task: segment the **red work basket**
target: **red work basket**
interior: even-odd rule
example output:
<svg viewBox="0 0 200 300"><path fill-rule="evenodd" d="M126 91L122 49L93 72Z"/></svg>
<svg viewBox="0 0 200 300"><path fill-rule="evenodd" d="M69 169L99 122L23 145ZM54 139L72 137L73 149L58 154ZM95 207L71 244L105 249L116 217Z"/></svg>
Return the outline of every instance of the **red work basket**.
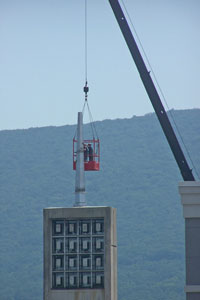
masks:
<svg viewBox="0 0 200 300"><path fill-rule="evenodd" d="M99 171L100 167L100 143L99 139L89 139L83 141L83 147L85 146L86 151L84 151L84 170L87 171ZM74 137L73 142L73 170L76 170L76 155L77 141Z"/></svg>

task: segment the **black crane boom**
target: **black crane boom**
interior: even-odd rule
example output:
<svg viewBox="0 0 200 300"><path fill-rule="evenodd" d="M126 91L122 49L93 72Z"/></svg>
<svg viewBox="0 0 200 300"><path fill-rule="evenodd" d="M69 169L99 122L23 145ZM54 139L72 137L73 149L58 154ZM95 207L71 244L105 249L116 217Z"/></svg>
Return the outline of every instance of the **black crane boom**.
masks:
<svg viewBox="0 0 200 300"><path fill-rule="evenodd" d="M152 104L161 126L169 144L184 180L185 181L196 181L189 166L172 127L162 103L159 95L156 89L152 79L150 73L147 69L131 31L124 14L118 1L119 0L108 0L111 6L120 28L126 42L139 73L144 86Z"/></svg>

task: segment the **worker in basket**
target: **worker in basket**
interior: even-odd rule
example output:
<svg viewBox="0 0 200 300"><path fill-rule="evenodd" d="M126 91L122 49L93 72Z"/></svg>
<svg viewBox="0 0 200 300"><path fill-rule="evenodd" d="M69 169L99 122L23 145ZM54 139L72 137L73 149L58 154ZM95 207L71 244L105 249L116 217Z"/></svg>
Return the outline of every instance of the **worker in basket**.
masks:
<svg viewBox="0 0 200 300"><path fill-rule="evenodd" d="M89 161L93 161L93 149L91 144L88 144L88 149Z"/></svg>
<svg viewBox="0 0 200 300"><path fill-rule="evenodd" d="M88 146L84 143L83 142L84 152L84 162L87 162L88 158Z"/></svg>

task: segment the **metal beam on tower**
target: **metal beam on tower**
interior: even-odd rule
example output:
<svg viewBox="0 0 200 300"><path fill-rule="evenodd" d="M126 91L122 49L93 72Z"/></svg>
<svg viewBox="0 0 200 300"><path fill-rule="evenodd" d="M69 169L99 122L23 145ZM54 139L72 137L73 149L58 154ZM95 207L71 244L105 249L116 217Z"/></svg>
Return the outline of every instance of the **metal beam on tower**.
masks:
<svg viewBox="0 0 200 300"><path fill-rule="evenodd" d="M84 155L83 136L83 116L82 112L78 112L78 116L77 133L77 142L76 157L77 159L76 164L76 168L75 187L75 202L74 207L81 206L86 206L85 191L85 183L84 164Z"/></svg>

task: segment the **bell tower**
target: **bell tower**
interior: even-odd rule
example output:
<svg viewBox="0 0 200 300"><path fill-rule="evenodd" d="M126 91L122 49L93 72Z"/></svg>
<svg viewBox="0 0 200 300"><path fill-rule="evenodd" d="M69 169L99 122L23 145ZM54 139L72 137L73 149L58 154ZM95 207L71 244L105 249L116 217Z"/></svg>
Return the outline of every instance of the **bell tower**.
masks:
<svg viewBox="0 0 200 300"><path fill-rule="evenodd" d="M106 207L98 206L96 207L86 206L85 191L84 162L83 131L82 113L78 113L78 126L76 156L75 202L74 207L50 208L45 208L43 212L44 252L44 300L117 300L117 252L116 229L116 209L111 207Z"/></svg>

